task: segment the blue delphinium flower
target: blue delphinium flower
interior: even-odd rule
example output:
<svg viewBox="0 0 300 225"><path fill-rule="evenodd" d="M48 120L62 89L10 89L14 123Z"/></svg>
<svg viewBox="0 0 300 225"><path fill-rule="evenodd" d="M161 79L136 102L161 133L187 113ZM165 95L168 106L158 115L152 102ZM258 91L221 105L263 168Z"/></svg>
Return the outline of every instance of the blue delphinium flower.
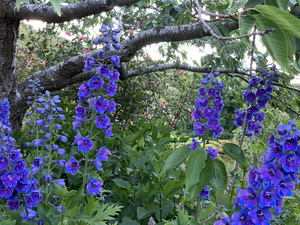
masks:
<svg viewBox="0 0 300 225"><path fill-rule="evenodd" d="M210 190L209 191L208 186L205 186L203 190L201 192L199 196L200 199L205 198L209 199L207 198L209 198Z"/></svg>
<svg viewBox="0 0 300 225"><path fill-rule="evenodd" d="M243 208L240 210L241 211L232 215L232 218L234 222L233 221L233 225L250 225L255 224L252 221L252 220L247 209L245 208Z"/></svg>
<svg viewBox="0 0 300 225"><path fill-rule="evenodd" d="M218 151L217 150L212 148L213 147L208 147L206 150L207 153L213 161L213 159L218 157L217 156Z"/></svg>
<svg viewBox="0 0 300 225"><path fill-rule="evenodd" d="M93 148L93 141L87 136L78 141L78 149L79 151L88 152Z"/></svg>
<svg viewBox="0 0 300 225"><path fill-rule="evenodd" d="M67 173L71 173L73 175L77 173L79 169L79 163L74 157L70 157L72 158L67 162L66 163L65 167L66 166L65 172Z"/></svg>
<svg viewBox="0 0 300 225"><path fill-rule="evenodd" d="M93 178L87 185L87 190L88 190L90 195L99 194L101 190L101 188L103 184L104 183L100 181L96 178Z"/></svg>
<svg viewBox="0 0 300 225"><path fill-rule="evenodd" d="M199 142L196 142L198 141L194 138L193 137L192 144L190 147L192 152L194 150L198 147Z"/></svg>
<svg viewBox="0 0 300 225"><path fill-rule="evenodd" d="M222 220L217 221L213 224L216 225L232 225L233 224L229 217L228 216L224 218L222 218Z"/></svg>

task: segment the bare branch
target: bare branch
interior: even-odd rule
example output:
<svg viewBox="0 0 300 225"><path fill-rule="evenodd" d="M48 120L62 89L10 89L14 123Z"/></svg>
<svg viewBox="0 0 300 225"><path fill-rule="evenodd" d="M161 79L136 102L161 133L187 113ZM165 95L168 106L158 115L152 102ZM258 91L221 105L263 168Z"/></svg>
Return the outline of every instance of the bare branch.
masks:
<svg viewBox="0 0 300 225"><path fill-rule="evenodd" d="M76 19L80 19L91 15L98 14L104 12L110 11L116 6L124 6L131 5L141 0L87 0L81 1L68 5L61 6L61 17L58 16L53 6L49 6L44 4L22 4L18 12L15 6L14 11L10 13L15 15L14 16L22 20L26 19L27 20L32 19L41 20L48 23L60 23L70 21Z"/></svg>

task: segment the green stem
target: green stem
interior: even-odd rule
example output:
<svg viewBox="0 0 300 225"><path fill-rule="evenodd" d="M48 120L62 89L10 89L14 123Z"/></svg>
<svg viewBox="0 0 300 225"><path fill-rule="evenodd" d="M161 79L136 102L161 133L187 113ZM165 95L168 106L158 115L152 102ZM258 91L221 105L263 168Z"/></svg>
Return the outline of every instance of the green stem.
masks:
<svg viewBox="0 0 300 225"><path fill-rule="evenodd" d="M53 143L52 140L52 136L54 135L51 135L49 149L49 157L48 162L47 175L50 175L51 167L51 163L52 153L51 155L52 151L51 153ZM47 204L48 200L49 192L48 194L49 189L49 185L47 182L46 187L46 202ZM52 128L50 124L50 130L51 132L52 130L51 127Z"/></svg>

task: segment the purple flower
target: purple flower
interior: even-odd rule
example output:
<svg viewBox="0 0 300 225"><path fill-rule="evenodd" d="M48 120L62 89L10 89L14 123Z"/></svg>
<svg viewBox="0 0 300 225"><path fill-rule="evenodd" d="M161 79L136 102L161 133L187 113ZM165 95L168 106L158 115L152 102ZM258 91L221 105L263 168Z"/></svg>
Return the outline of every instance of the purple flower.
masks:
<svg viewBox="0 0 300 225"><path fill-rule="evenodd" d="M253 165L252 164L252 168L249 172L248 177L248 184L256 188L260 185L260 174L258 170L257 171Z"/></svg>
<svg viewBox="0 0 300 225"><path fill-rule="evenodd" d="M284 135L290 132L291 131L291 127L288 125L280 124L278 128L277 129L277 133L280 135Z"/></svg>
<svg viewBox="0 0 300 225"><path fill-rule="evenodd" d="M198 141L194 138L193 137L192 144L190 147L192 152L194 150L198 147L199 142L196 142Z"/></svg>
<svg viewBox="0 0 300 225"><path fill-rule="evenodd" d="M202 78L201 80L201 84L206 85L207 85L209 81L207 80L209 79Z"/></svg>
<svg viewBox="0 0 300 225"><path fill-rule="evenodd" d="M214 158L217 158L218 151L217 150L212 148L213 147L208 147L206 150L207 154L211 157L212 161Z"/></svg>
<svg viewBox="0 0 300 225"><path fill-rule="evenodd" d="M223 130L223 129L220 125L218 126L217 127L214 131L213 133L213 137L217 137L215 136L220 137Z"/></svg>
<svg viewBox="0 0 300 225"><path fill-rule="evenodd" d="M265 113L263 112L259 112L255 114L254 113L254 117L255 121L259 121L260 123L264 121Z"/></svg>
<svg viewBox="0 0 300 225"><path fill-rule="evenodd" d="M277 215L283 211L281 208L283 206L283 202L281 197L280 199L277 199L276 202L276 207L275 205L274 209Z"/></svg>
<svg viewBox="0 0 300 225"><path fill-rule="evenodd" d="M266 90L262 88L259 88L256 93L257 98L258 97L261 97L265 95L266 94Z"/></svg>
<svg viewBox="0 0 300 225"><path fill-rule="evenodd" d="M109 72L109 67L106 65L102 65L102 66L97 68L97 72L101 74L104 78L108 78L110 71Z"/></svg>
<svg viewBox="0 0 300 225"><path fill-rule="evenodd" d="M261 166L260 172L262 180L263 178L264 183L275 183L276 179L281 179L283 177L283 173L279 170L275 164L271 162L266 165L262 167Z"/></svg>
<svg viewBox="0 0 300 225"><path fill-rule="evenodd" d="M207 98L206 97L202 97L199 99L198 97L195 101L197 109L198 108L203 107L207 107L209 102Z"/></svg>
<svg viewBox="0 0 300 225"><path fill-rule="evenodd" d="M90 151L93 147L93 141L87 136L82 139L78 141L78 150L81 151L82 151L86 153Z"/></svg>
<svg viewBox="0 0 300 225"><path fill-rule="evenodd" d="M109 158L108 157L107 155L111 153L110 152L105 146L103 147L98 150L97 159L97 160L101 161L105 161Z"/></svg>
<svg viewBox="0 0 300 225"><path fill-rule="evenodd" d="M266 225L270 224L269 221L273 218L273 214L270 212L268 208L262 208L258 207L260 208L256 208L250 211L250 217L251 217L253 222L257 225Z"/></svg>
<svg viewBox="0 0 300 225"><path fill-rule="evenodd" d="M106 128L108 125L110 121L110 119L105 115L101 115L99 116L95 119L95 123L98 128Z"/></svg>
<svg viewBox="0 0 300 225"><path fill-rule="evenodd" d="M239 204L241 206L245 206L249 208L250 210L257 206L258 203L260 198L259 199L259 195L253 187L249 187L245 190L240 190L240 196L241 198Z"/></svg>
<svg viewBox="0 0 300 225"><path fill-rule="evenodd" d="M0 197L2 197L9 198L12 194L14 190L14 189L15 188L11 187L4 186L2 182L0 184Z"/></svg>
<svg viewBox="0 0 300 225"><path fill-rule="evenodd" d="M77 105L75 108L76 114L78 115L75 115L79 118L84 119L82 118L86 117L87 113L87 108L84 107L80 105Z"/></svg>
<svg viewBox="0 0 300 225"><path fill-rule="evenodd" d="M291 153L284 155L279 158L279 162L282 164L283 169L287 172L294 172L298 173L299 170L300 160L299 156L296 155L292 153Z"/></svg>
<svg viewBox="0 0 300 225"><path fill-rule="evenodd" d="M85 98L89 96L91 93L91 91L88 83L87 82L83 82L83 83L79 88L79 90L78 95Z"/></svg>
<svg viewBox="0 0 300 225"><path fill-rule="evenodd" d="M3 156L0 156L0 169L5 169L8 165L9 161L7 157Z"/></svg>
<svg viewBox="0 0 300 225"><path fill-rule="evenodd" d="M207 92L207 88L203 87L199 88L198 92L199 90L199 95L201 96L205 96Z"/></svg>
<svg viewBox="0 0 300 225"><path fill-rule="evenodd" d="M197 123L196 121L194 124L195 135L203 135L205 133L206 129L205 125L200 122Z"/></svg>
<svg viewBox="0 0 300 225"><path fill-rule="evenodd" d="M256 87L258 84L260 80L259 78L252 78L249 82L249 83L248 87L251 88L252 87Z"/></svg>
<svg viewBox="0 0 300 225"><path fill-rule="evenodd" d="M42 196L39 190L34 190L36 191L32 191L30 195L30 196L35 203L40 202L42 200Z"/></svg>
<svg viewBox="0 0 300 225"><path fill-rule="evenodd" d="M1 176L2 181L5 186L8 187L16 187L17 184L20 178L18 175L11 171L8 172Z"/></svg>
<svg viewBox="0 0 300 225"><path fill-rule="evenodd" d="M64 188L65 186L65 179L60 179L56 180L53 180L53 182L58 184L59 185Z"/></svg>
<svg viewBox="0 0 300 225"><path fill-rule="evenodd" d="M283 148L283 149L287 151L290 150L295 151L297 149L298 143L296 139L294 138L287 138L284 143Z"/></svg>
<svg viewBox="0 0 300 225"><path fill-rule="evenodd" d="M218 120L214 118L212 118L208 120L206 124L207 124L208 128L211 130L215 130L219 125L220 124Z"/></svg>
<svg viewBox="0 0 300 225"><path fill-rule="evenodd" d="M208 89L208 95L213 96L215 95L216 91L214 87L212 87Z"/></svg>
<svg viewBox="0 0 300 225"><path fill-rule="evenodd" d="M106 98L99 97L98 98L95 103L95 109L98 113L103 114L107 108L109 103L108 100L104 99Z"/></svg>
<svg viewBox="0 0 300 225"><path fill-rule="evenodd" d="M287 196L291 196L293 195L292 190L296 189L295 188L295 184L291 182L291 178L289 177L284 177L284 178L276 180L275 187L276 188L279 195L280 196L282 197Z"/></svg>
<svg viewBox="0 0 300 225"><path fill-rule="evenodd" d="M112 82L117 82L119 79L120 73L116 70L112 70L114 71L111 71L109 76Z"/></svg>
<svg viewBox="0 0 300 225"><path fill-rule="evenodd" d="M35 159L34 157L33 164L35 167L41 167L43 164L43 158L41 157L36 157Z"/></svg>
<svg viewBox="0 0 300 225"><path fill-rule="evenodd" d="M15 172L18 173L22 172L25 168L26 166L26 162L22 160L17 160L19 161L15 162L14 167Z"/></svg>
<svg viewBox="0 0 300 225"><path fill-rule="evenodd" d="M45 183L49 183L53 180L52 179L51 175L47 175L49 174L45 175L45 179L44 177Z"/></svg>
<svg viewBox="0 0 300 225"><path fill-rule="evenodd" d="M203 190L201 192L199 196L200 199L205 198L209 199L207 198L209 198L210 191L206 185Z"/></svg>
<svg viewBox="0 0 300 225"><path fill-rule="evenodd" d="M103 79L102 79L98 76L93 76L89 81L89 85L90 89L99 89L103 86L104 82Z"/></svg>
<svg viewBox="0 0 300 225"><path fill-rule="evenodd" d="M267 94L261 97L257 100L257 104L259 108L265 108L266 104L270 99L270 96Z"/></svg>
<svg viewBox="0 0 300 225"><path fill-rule="evenodd" d="M79 164L77 160L73 157L71 157L71 158L66 164L66 168L65 172L68 173L72 173L70 174L74 175L78 172L79 168Z"/></svg>
<svg viewBox="0 0 300 225"><path fill-rule="evenodd" d="M95 164L95 165L99 171L103 170L101 161L100 161L96 159L91 161Z"/></svg>
<svg viewBox="0 0 300 225"><path fill-rule="evenodd" d="M103 128L104 133L107 138L111 138L109 137L113 136L112 129L112 123L108 124L105 128Z"/></svg>
<svg viewBox="0 0 300 225"><path fill-rule="evenodd" d="M229 217L228 216L224 218L222 218L222 220L217 221L213 224L216 225L232 225L232 223Z"/></svg>
<svg viewBox="0 0 300 225"><path fill-rule="evenodd" d="M210 107L209 107L202 109L203 115L205 118L210 118L215 114L215 110Z"/></svg>
<svg viewBox="0 0 300 225"><path fill-rule="evenodd" d="M214 104L217 105L222 104L222 97L220 96L215 96L213 102L214 100Z"/></svg>
<svg viewBox="0 0 300 225"><path fill-rule="evenodd" d="M251 103L254 103L256 100L256 96L252 91L246 90L243 95L243 96L246 100L247 101Z"/></svg>
<svg viewBox="0 0 300 225"><path fill-rule="evenodd" d="M108 83L105 87L107 94L111 96L115 95L117 89L117 85L113 82L109 82L111 83Z"/></svg>
<svg viewBox="0 0 300 225"><path fill-rule="evenodd" d="M202 111L198 108L196 106L196 108L193 112L194 119L196 120L200 120L202 117Z"/></svg>
<svg viewBox="0 0 300 225"><path fill-rule="evenodd" d="M260 206L265 207L274 207L276 204L276 200L279 199L279 196L276 190L274 189L272 184L270 184L261 192L260 201Z"/></svg>
<svg viewBox="0 0 300 225"><path fill-rule="evenodd" d="M116 67L120 67L120 56L113 55L113 56L108 57L113 65Z"/></svg>
<svg viewBox="0 0 300 225"><path fill-rule="evenodd" d="M111 113L115 112L116 103L112 100L110 100L108 104L107 110L110 114Z"/></svg>
<svg viewBox="0 0 300 225"><path fill-rule="evenodd" d="M9 199L7 202L7 204L9 208L9 210L14 211L18 211L20 207L20 201L17 199Z"/></svg>
<svg viewBox="0 0 300 225"><path fill-rule="evenodd" d="M79 128L83 123L84 122L89 121L89 119L87 120L82 120L81 118L77 117L74 116L75 120L73 122L73 128L74 130Z"/></svg>
<svg viewBox="0 0 300 225"><path fill-rule="evenodd" d="M42 144L42 140L40 139L36 139L32 141L32 146L34 147L38 147Z"/></svg>
<svg viewBox="0 0 300 225"><path fill-rule="evenodd" d="M93 178L87 185L86 187L89 192L90 195L99 194L101 190L101 186L104 184L96 178Z"/></svg>
<svg viewBox="0 0 300 225"><path fill-rule="evenodd" d="M84 68L83 71L90 71L93 67L94 66L96 61L95 58L91 57L88 57L86 61L85 62Z"/></svg>
<svg viewBox="0 0 300 225"><path fill-rule="evenodd" d="M24 208L23 212L20 213L20 215L23 219L23 221L32 220L34 220L38 215L38 213L36 211L32 210L29 208L25 209L27 208Z"/></svg>
<svg viewBox="0 0 300 225"><path fill-rule="evenodd" d="M234 222L234 225L254 225L254 223L252 221L251 217L250 217L247 209L246 208L242 208L241 211L232 215L232 218Z"/></svg>

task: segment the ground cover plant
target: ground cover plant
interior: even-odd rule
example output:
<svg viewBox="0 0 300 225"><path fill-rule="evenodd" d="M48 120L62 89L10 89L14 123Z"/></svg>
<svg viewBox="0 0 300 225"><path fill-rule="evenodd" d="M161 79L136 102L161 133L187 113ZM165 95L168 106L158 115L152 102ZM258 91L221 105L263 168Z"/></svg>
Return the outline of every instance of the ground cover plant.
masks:
<svg viewBox="0 0 300 225"><path fill-rule="evenodd" d="M1 76L0 93L0 195L1 199L0 224L216 224L299 224L300 197L298 176L300 163L299 96L300 90L290 85L290 81L299 71L299 42L300 34L299 3L295 1L243 1L140 1L136 0L101 2L92 0L64 2L54 0L48 1L1 1L0 22L4 35L0 35ZM193 49L188 46L206 49L209 45L211 52L188 64L188 57ZM21 21L26 19L37 19L50 23L42 30L36 31ZM153 58L142 48L153 43L162 43L158 48L161 58ZM77 23L67 23L78 18Z"/></svg>

